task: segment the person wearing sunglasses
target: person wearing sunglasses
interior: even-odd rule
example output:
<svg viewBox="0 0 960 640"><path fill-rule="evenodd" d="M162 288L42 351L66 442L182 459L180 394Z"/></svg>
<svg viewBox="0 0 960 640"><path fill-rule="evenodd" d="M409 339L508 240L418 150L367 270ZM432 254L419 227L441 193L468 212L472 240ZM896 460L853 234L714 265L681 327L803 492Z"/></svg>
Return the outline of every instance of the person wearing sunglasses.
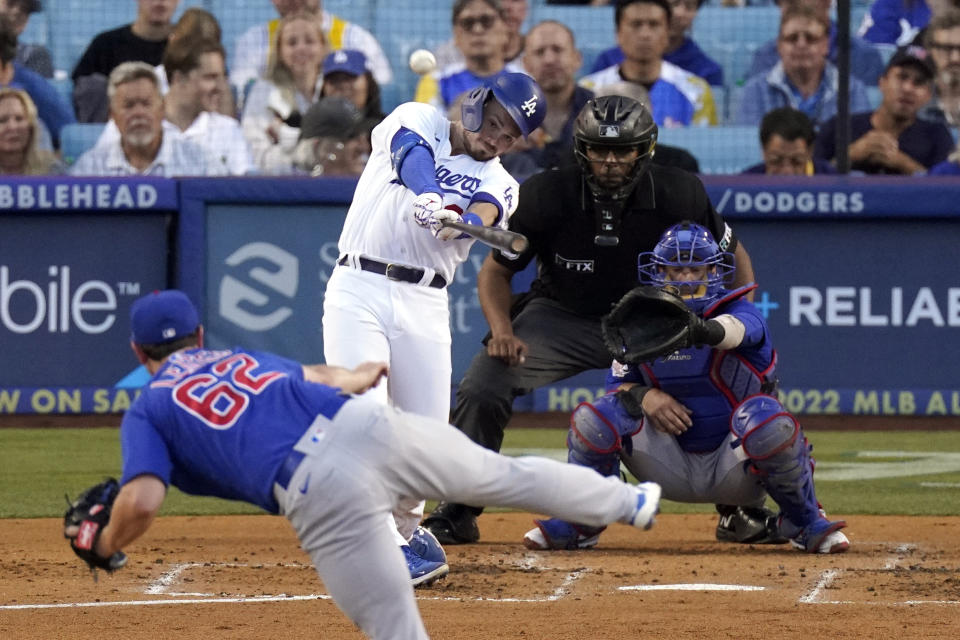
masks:
<svg viewBox="0 0 960 640"><path fill-rule="evenodd" d="M851 35L849 41L850 73L868 86L875 86L884 70L884 59L878 47L856 35ZM838 32L836 22L829 17L835 0L775 0L781 9L792 4L800 3L806 4L826 16L829 24L828 35L828 60L836 66L839 52L838 41ZM768 71L774 67L779 60L777 37L772 39L759 46L753 54L747 77Z"/></svg>
<svg viewBox="0 0 960 640"><path fill-rule="evenodd" d="M836 67L828 61L829 37L829 20L821 13L805 3L785 6L782 12L777 47L780 61L770 70L749 78L735 102L739 105L735 110L735 125L759 125L764 115L773 109L786 106L799 110L816 123L829 119L837 114L839 73ZM856 78L850 77L850 111L854 113L871 110L864 84Z"/></svg>
<svg viewBox="0 0 960 640"><path fill-rule="evenodd" d="M510 39L510 33L505 17L504 4L499 0L456 0L452 7L453 42L462 57L439 67L433 72L422 77L416 88L414 101L431 104L447 112L456 104L458 97L473 89L486 83L495 81L497 77L506 72L524 72L521 62L507 63L507 46Z"/></svg>

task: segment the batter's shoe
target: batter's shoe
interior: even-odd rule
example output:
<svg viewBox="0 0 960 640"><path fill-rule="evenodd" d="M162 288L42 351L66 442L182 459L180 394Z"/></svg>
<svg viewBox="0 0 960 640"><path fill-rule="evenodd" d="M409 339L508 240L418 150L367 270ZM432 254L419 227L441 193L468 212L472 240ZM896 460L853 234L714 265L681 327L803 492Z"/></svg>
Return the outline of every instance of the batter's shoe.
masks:
<svg viewBox="0 0 960 640"><path fill-rule="evenodd" d="M772 511L763 507L756 507L729 505L716 505L716 509L720 515L716 530L716 537L717 541L747 544L783 544L788 542L788 538L780 533L777 521L777 515Z"/></svg>
<svg viewBox="0 0 960 640"><path fill-rule="evenodd" d="M523 543L526 548L533 550L574 550L591 548L597 544L599 535L604 529L572 524L557 518L545 520L533 520L537 526L526 533L523 539Z"/></svg>
<svg viewBox="0 0 960 640"><path fill-rule="evenodd" d="M422 526L430 531L442 545L468 544L478 542L480 537L477 516L471 507L459 504L441 502L427 518L422 522Z"/></svg>
<svg viewBox="0 0 960 640"><path fill-rule="evenodd" d="M430 531L419 525L415 530L408 544L413 552L428 561L446 563L447 559L446 555L441 545Z"/></svg>
<svg viewBox="0 0 960 640"><path fill-rule="evenodd" d="M449 573L449 566L444 562L439 562L427 560L416 554L409 545L403 545L401 548L404 554L410 574L412 586L415 588L427 586L444 577Z"/></svg>
<svg viewBox="0 0 960 640"><path fill-rule="evenodd" d="M843 553L849 549L849 539L839 530L847 526L845 521L830 521L821 515L819 519L805 527L796 534L790 537L790 541L794 548L810 553L820 553L824 554ZM781 517L780 526L782 530L796 527Z"/></svg>

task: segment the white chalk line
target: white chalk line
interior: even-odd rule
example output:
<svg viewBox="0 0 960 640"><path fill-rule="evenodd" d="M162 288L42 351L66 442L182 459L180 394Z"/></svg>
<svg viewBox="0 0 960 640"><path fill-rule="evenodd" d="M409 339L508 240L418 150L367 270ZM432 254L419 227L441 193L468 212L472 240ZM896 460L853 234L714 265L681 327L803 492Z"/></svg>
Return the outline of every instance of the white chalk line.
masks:
<svg viewBox="0 0 960 640"><path fill-rule="evenodd" d="M821 573L817 582L811 590L798 599L799 603L808 604L831 605L844 605L859 604L889 606L942 605L959 605L960 601L952 600L925 600L887 601L878 602L874 601L828 600L819 599L822 592L830 586L836 577L848 571L847 569L831 569ZM880 543L893 546L894 556L889 556L883 563L881 571L892 571L900 567L900 561L903 560L903 556L910 555L918 549L918 545L914 543Z"/></svg>
<svg viewBox="0 0 960 640"><path fill-rule="evenodd" d="M797 600L800 604L847 604L852 602L844 601L833 601L819 600L821 593L832 584L833 580L846 570L840 569L831 569L821 573L813 588ZM888 557L883 564L882 570L892 570L896 568L902 556L909 554L916 550L917 545L912 543L880 543L894 546L893 552L898 555Z"/></svg>
<svg viewBox="0 0 960 640"><path fill-rule="evenodd" d="M799 598L798 602L803 604L818 603L818 599L821 591L829 586L833 580L841 571L832 569L822 572L818 580L812 589L804 595Z"/></svg>
<svg viewBox="0 0 960 640"><path fill-rule="evenodd" d="M103 601L68 603L44 603L17 605L0 605L0 610L47 609L122 606L180 605L189 604L241 603L279 602L284 601L321 600L331 599L329 595L322 594L300 595L281 595L274 596L263 596L220 598L199 598L168 600Z"/></svg>
<svg viewBox="0 0 960 640"><path fill-rule="evenodd" d="M248 567L259 568L290 568L301 569L308 568L312 570L313 566L298 563L257 564L241 563L180 563L172 566L170 570L162 574L145 589L144 593L148 595L193 596L201 597L217 595L212 593L194 593L172 592L168 590L185 570L203 566L226 568L243 568Z"/></svg>
<svg viewBox="0 0 960 640"><path fill-rule="evenodd" d="M149 584L143 592L147 595L160 595L177 599L78 602L68 603L39 603L15 605L0 605L0 610L52 609L121 606L144 606L190 604L232 604L321 600L332 599L328 594L245 596L219 597L215 594L174 592L169 590L186 570L201 567L235 568L240 567L313 569L310 565L295 563L263 564L231 563L208 563L183 563L174 565ZM896 602L821 600L821 595L845 569L831 569L822 572L814 586L798 599L798 603L828 605L865 604L891 606L936 605L959 605L960 601L950 600L911 600ZM679 583L675 584L645 584L619 586L617 591L764 591L767 587L752 585L701 583ZM477 597L469 600L477 602L504 603L540 603L560 600L570 594L573 585L592 570L582 569L567 574L560 585L548 596L529 598L497 598ZM910 543L887 543L895 546L893 550L899 556L886 558L882 570L895 570L903 556L916 551L917 545ZM541 555L526 553L515 564L524 569L542 568ZM416 599L427 601L467 601L464 597L418 595Z"/></svg>
<svg viewBox="0 0 960 640"><path fill-rule="evenodd" d="M309 565L294 563L252 565L244 563L180 563L173 566L150 583L143 592L148 595L160 595L178 599L162 600L101 601L66 603L41 603L17 605L0 605L0 610L48 609L123 606L148 606L178 604L226 604L300 601L307 600L328 600L332 598L327 594L251 596L242 595L230 597L217 596L210 593L193 593L173 592L169 590L186 570L201 567L309 568L313 568ZM573 584L589 573L589 568L568 573L551 595L535 598L496 598L478 597L471 600L479 602L532 603L557 601L569 594ZM525 554L517 564L524 569L539 568L542 563L536 554ZM451 596L435 597L420 595L417 600L444 601L465 601L462 597Z"/></svg>

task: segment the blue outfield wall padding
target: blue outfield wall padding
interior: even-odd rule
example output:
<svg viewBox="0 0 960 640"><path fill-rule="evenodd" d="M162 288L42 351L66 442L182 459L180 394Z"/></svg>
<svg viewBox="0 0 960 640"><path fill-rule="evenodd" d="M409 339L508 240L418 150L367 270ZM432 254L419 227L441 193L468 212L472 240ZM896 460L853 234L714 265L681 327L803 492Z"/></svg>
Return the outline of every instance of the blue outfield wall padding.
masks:
<svg viewBox="0 0 960 640"><path fill-rule="evenodd" d="M233 178L186 178L181 180L181 204L177 234L175 284L187 293L203 310L206 306L206 288L204 278L206 247L206 212L209 204L273 205L277 204L306 205L341 204L350 205L357 183L357 178L338 178L311 179L297 178L237 177Z"/></svg>
<svg viewBox="0 0 960 640"><path fill-rule="evenodd" d="M322 302L326 279L336 266L338 235L358 182L354 179L252 178L137 179L133 178L7 177L0 187L0 352L14 363L0 379L0 413L107 413L125 409L143 376L130 375L136 365L127 347L129 306L134 299L154 288L180 286L199 305L211 348L242 344L313 362L322 359ZM960 181L949 177L826 177L706 176L703 180L708 195L749 251L757 276L756 304L767 319L778 351L782 397L790 410L803 414L960 416L960 364L950 348L960 327L960 291L955 254L960 242ZM476 297L476 276L490 250L476 243L449 287L454 385L461 379L488 328ZM518 410L563 411L602 392L604 371L596 369L538 390L515 403ZM526 272L514 280L529 282Z"/></svg>

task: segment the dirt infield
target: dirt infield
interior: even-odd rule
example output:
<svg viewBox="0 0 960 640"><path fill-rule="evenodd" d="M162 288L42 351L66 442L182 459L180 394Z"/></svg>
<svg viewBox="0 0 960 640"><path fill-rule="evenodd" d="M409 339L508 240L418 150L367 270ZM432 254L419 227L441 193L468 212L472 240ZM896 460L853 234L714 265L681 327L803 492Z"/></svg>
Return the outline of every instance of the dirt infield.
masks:
<svg viewBox="0 0 960 640"><path fill-rule="evenodd" d="M452 572L446 580L416 593L429 631L437 639L538 638L550 639L623 638L957 638L960 632L960 518L856 516L848 519L851 551L837 556L810 556L783 547L717 544L713 539L714 518L709 515L663 515L650 533L619 525L609 528L594 551L544 553L527 551L518 543L532 520L529 514L493 513L481 517L483 544L447 548ZM326 595L285 520L272 516L161 517L143 540L131 547L128 568L95 584L64 544L57 520L0 520L0 637L7 639L96 638L104 640L250 638L361 638Z"/></svg>

